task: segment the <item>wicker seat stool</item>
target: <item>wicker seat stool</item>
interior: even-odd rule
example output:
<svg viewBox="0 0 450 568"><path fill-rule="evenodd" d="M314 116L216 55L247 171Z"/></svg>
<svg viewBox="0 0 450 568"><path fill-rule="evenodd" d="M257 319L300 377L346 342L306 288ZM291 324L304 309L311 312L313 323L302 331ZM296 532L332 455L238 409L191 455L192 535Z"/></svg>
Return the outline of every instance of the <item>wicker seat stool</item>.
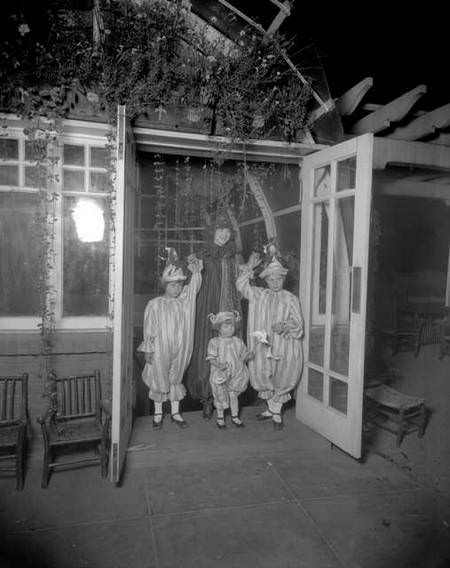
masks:
<svg viewBox="0 0 450 568"><path fill-rule="evenodd" d="M426 428L428 413L424 399L404 394L393 388L385 385L379 385L366 390L366 416L367 422L375 425L396 435L396 445L399 447L405 435L417 431L419 439L423 436Z"/></svg>

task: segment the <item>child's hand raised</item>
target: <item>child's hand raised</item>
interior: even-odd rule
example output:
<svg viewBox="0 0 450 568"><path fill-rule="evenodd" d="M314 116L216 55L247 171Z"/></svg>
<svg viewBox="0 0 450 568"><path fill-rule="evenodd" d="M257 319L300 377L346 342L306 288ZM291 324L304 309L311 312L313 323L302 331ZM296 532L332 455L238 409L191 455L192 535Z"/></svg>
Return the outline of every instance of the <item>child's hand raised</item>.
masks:
<svg viewBox="0 0 450 568"><path fill-rule="evenodd" d="M247 263L247 267L252 270L257 266L259 265L261 261L261 257L259 253L255 251L253 252L252 252L249 258Z"/></svg>
<svg viewBox="0 0 450 568"><path fill-rule="evenodd" d="M203 268L203 261L199 259L194 255L196 254L191 254L187 259L188 264L188 268L192 273L197 272L201 272Z"/></svg>

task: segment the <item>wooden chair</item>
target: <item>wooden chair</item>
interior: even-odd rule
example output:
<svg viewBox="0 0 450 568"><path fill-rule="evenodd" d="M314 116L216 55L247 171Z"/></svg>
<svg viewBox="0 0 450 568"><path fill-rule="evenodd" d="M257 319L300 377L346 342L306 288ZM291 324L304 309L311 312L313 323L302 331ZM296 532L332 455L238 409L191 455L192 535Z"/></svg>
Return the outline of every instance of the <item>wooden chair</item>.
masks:
<svg viewBox="0 0 450 568"><path fill-rule="evenodd" d="M84 463L99 463L101 467L101 476L106 477L107 473L109 446L110 413L101 398L101 382L99 370L91 374L63 377L57 377L54 373L49 376L51 394L48 409L44 416L38 418L42 431L44 443L44 453L42 483L43 488L47 487L51 471L60 466L73 465ZM94 445L95 456L81 456L75 459L62 459L61 455L63 451L71 450L80 451L90 445ZM58 461L54 460L58 453Z"/></svg>
<svg viewBox="0 0 450 568"><path fill-rule="evenodd" d="M444 310L444 314L442 319L439 324L440 335L439 354L439 359L441 359L446 355L450 355L450 307L446 307Z"/></svg>
<svg viewBox="0 0 450 568"><path fill-rule="evenodd" d="M0 468L1 472L15 473L16 479L16 490L22 490L24 485L25 465L28 418L28 373L18 376L0 376L0 460L15 461L14 465L5 465Z"/></svg>
<svg viewBox="0 0 450 568"><path fill-rule="evenodd" d="M418 357L422 343L422 337L425 321L412 309L407 306L401 306L395 310L393 326L388 329L382 329L381 333L386 336L391 340L392 348L392 354L395 355L401 351L413 351L415 356Z"/></svg>

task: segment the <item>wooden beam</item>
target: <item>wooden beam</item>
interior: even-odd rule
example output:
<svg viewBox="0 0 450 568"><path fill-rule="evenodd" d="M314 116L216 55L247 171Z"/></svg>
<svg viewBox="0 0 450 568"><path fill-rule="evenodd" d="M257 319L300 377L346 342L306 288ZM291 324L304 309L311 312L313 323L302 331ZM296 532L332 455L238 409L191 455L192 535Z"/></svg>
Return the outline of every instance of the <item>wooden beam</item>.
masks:
<svg viewBox="0 0 450 568"><path fill-rule="evenodd" d="M442 132L437 137L432 139L430 142L432 144L447 146L450 146L450 133L446 133Z"/></svg>
<svg viewBox="0 0 450 568"><path fill-rule="evenodd" d="M310 84L294 64L285 50L281 50L281 54L286 63L302 83L310 88L311 95L317 102L320 106L324 107L326 113L329 109L329 108L316 91L311 88ZM218 0L218 2L240 17L250 25L264 35L267 34L263 27L227 1L228 0Z"/></svg>
<svg viewBox="0 0 450 568"><path fill-rule="evenodd" d="M347 116L352 114L356 109L367 92L373 85L373 77L367 77L347 91L336 100L336 107L341 116Z"/></svg>
<svg viewBox="0 0 450 568"><path fill-rule="evenodd" d="M395 129L394 132L386 136L389 138L405 140L416 140L428 135L433 134L436 130L443 129L450 126L450 103L422 115L403 127Z"/></svg>
<svg viewBox="0 0 450 568"><path fill-rule="evenodd" d="M426 182L404 180L400 180L392 183L388 182L378 184L374 182L374 191L378 194L389 196L404 197L414 197L438 199L446 201L450 199L450 185L432 183Z"/></svg>
<svg viewBox="0 0 450 568"><path fill-rule="evenodd" d="M420 98L426 93L427 89L426 85L419 85L418 87L406 93L365 117L360 120L353 125L351 132L355 134L374 133L381 131L389 127L393 122L397 122L406 116L416 102Z"/></svg>
<svg viewBox="0 0 450 568"><path fill-rule="evenodd" d="M290 4L289 0L285 0L285 1L282 5L279 1L275 4L279 5L280 9L278 13L275 17L267 30L267 35L273 35L279 28L282 24L286 17L290 15Z"/></svg>

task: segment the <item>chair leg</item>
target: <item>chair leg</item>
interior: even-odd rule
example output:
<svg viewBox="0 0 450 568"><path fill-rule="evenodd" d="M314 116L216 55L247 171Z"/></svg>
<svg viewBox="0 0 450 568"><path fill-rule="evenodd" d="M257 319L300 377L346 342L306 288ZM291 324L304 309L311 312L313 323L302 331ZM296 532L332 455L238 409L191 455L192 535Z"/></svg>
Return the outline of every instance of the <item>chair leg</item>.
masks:
<svg viewBox="0 0 450 568"><path fill-rule="evenodd" d="M400 409L399 416L399 422L397 434L396 439L396 447L400 447L402 441L405 434L405 427L404 423L405 423L404 411Z"/></svg>
<svg viewBox="0 0 450 568"><path fill-rule="evenodd" d="M23 490L24 484L24 460L23 451L19 451L19 449L18 448L16 455L16 490L20 491Z"/></svg>
<svg viewBox="0 0 450 568"><path fill-rule="evenodd" d="M49 448L45 448L44 452L43 467L42 479L41 486L44 489L48 487L49 478L50 474L50 468L49 463L50 465L51 454Z"/></svg>
<svg viewBox="0 0 450 568"><path fill-rule="evenodd" d="M16 489L19 491L23 490L24 484L24 474L25 464L26 444L27 440L26 435L26 428L22 428L19 432L17 440L16 453L15 457L16 465Z"/></svg>
<svg viewBox="0 0 450 568"><path fill-rule="evenodd" d="M420 423L418 433L418 438L422 438L425 432L426 425L427 419L427 410L424 404L422 404L420 408Z"/></svg>
<svg viewBox="0 0 450 568"><path fill-rule="evenodd" d="M101 477L106 479L107 475L107 459L106 444L103 438L100 444L100 450L101 470Z"/></svg>
<svg viewBox="0 0 450 568"><path fill-rule="evenodd" d="M397 334L393 337L392 344L392 355L394 356L399 352L400 344L400 340Z"/></svg>

